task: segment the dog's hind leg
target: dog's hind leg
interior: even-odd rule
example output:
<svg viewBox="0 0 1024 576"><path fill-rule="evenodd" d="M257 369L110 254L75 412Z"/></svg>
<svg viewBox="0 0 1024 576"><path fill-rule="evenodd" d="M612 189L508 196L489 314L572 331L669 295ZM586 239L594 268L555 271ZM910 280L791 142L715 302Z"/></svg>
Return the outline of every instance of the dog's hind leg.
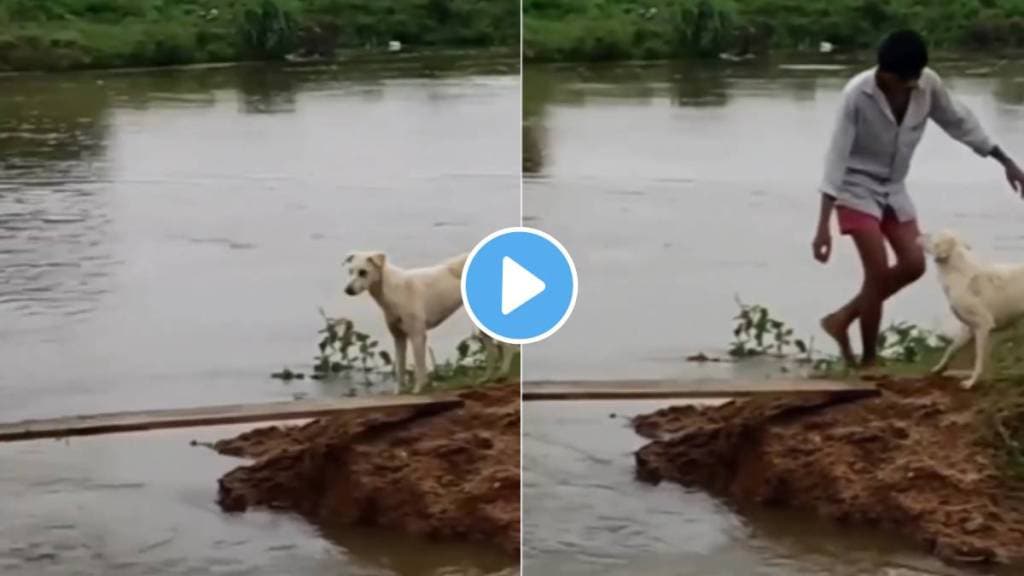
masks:
<svg viewBox="0 0 1024 576"><path fill-rule="evenodd" d="M988 350L988 341L993 325L990 319L984 324L976 328L974 336L975 344L975 358L974 369L970 377L961 383L961 387L968 389L972 388L983 375L986 358Z"/></svg>
<svg viewBox="0 0 1024 576"><path fill-rule="evenodd" d="M393 334L395 355L394 359L394 371L399 393L401 393L403 384L406 376L406 367L407 337L403 334Z"/></svg>
<svg viewBox="0 0 1024 576"><path fill-rule="evenodd" d="M972 330L966 326L961 326L960 331L955 335L953 340L940 360L930 372L935 375L940 375L945 372L954 355L967 344L969 343L973 336Z"/></svg>

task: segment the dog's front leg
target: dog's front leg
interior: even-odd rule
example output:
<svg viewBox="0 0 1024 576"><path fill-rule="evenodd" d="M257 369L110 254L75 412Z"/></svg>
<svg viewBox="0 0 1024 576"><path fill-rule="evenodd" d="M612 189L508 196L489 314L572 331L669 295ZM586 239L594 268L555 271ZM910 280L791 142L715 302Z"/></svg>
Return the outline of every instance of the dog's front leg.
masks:
<svg viewBox="0 0 1024 576"><path fill-rule="evenodd" d="M965 389L969 389L973 387L981 377L984 371L984 367L987 354L988 342L989 335L993 326L989 321L976 328L974 333L975 347L975 360L973 372L969 378L961 383L961 387Z"/></svg>
<svg viewBox="0 0 1024 576"><path fill-rule="evenodd" d="M973 336L972 330L966 326L961 326L960 331L955 335L953 340L938 363L932 370L932 374L939 375L944 373L952 359L954 355L968 343L969 343Z"/></svg>
<svg viewBox="0 0 1024 576"><path fill-rule="evenodd" d="M393 335L395 351L394 366L395 376L398 387L398 392L401 393L406 374L407 337L403 334L395 333Z"/></svg>
<svg viewBox="0 0 1024 576"><path fill-rule="evenodd" d="M414 357L414 393L420 393L422 389L427 383L426 356L427 353L426 334L425 326L423 329L419 329L410 335L411 345Z"/></svg>

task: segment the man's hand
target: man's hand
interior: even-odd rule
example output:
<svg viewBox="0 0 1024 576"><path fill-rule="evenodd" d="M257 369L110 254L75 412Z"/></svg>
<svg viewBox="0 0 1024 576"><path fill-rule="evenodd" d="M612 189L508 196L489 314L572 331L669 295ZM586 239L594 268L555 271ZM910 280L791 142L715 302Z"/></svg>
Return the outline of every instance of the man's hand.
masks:
<svg viewBox="0 0 1024 576"><path fill-rule="evenodd" d="M994 146L990 154L995 159L1004 167L1006 178L1012 189L1020 195L1024 195L1024 173L1010 157L998 146Z"/></svg>
<svg viewBox="0 0 1024 576"><path fill-rule="evenodd" d="M832 240L831 235L827 227L823 228L819 227L812 244L813 253L816 260L822 263L827 263L830 257L832 246Z"/></svg>
<svg viewBox="0 0 1024 576"><path fill-rule="evenodd" d="M1011 162L1005 166L1006 178L1012 189L1019 194L1024 195L1024 172L1015 163Z"/></svg>

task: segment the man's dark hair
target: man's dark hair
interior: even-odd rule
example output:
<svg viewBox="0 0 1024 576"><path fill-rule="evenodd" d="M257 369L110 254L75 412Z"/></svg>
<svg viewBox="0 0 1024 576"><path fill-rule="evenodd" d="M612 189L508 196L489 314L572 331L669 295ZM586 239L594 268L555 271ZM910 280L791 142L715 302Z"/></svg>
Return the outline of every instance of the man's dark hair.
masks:
<svg viewBox="0 0 1024 576"><path fill-rule="evenodd" d="M919 78L923 69L928 65L928 51L925 41L922 36L913 30L903 29L888 34L882 41L878 50L878 65L880 70L893 74L904 80L911 80Z"/></svg>

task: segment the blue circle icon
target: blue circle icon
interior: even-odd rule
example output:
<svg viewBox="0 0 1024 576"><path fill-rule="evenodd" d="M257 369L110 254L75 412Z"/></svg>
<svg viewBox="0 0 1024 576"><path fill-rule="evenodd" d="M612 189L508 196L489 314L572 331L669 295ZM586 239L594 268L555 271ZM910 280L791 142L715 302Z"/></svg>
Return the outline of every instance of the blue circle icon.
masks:
<svg viewBox="0 0 1024 576"><path fill-rule="evenodd" d="M565 248L550 235L532 228L516 227L499 230L489 235L477 244L470 254L464 267L461 282L463 300L467 313L476 326L495 339L512 344L527 344L543 340L559 329L566 321L574 308L578 292L578 280L574 263Z"/></svg>

